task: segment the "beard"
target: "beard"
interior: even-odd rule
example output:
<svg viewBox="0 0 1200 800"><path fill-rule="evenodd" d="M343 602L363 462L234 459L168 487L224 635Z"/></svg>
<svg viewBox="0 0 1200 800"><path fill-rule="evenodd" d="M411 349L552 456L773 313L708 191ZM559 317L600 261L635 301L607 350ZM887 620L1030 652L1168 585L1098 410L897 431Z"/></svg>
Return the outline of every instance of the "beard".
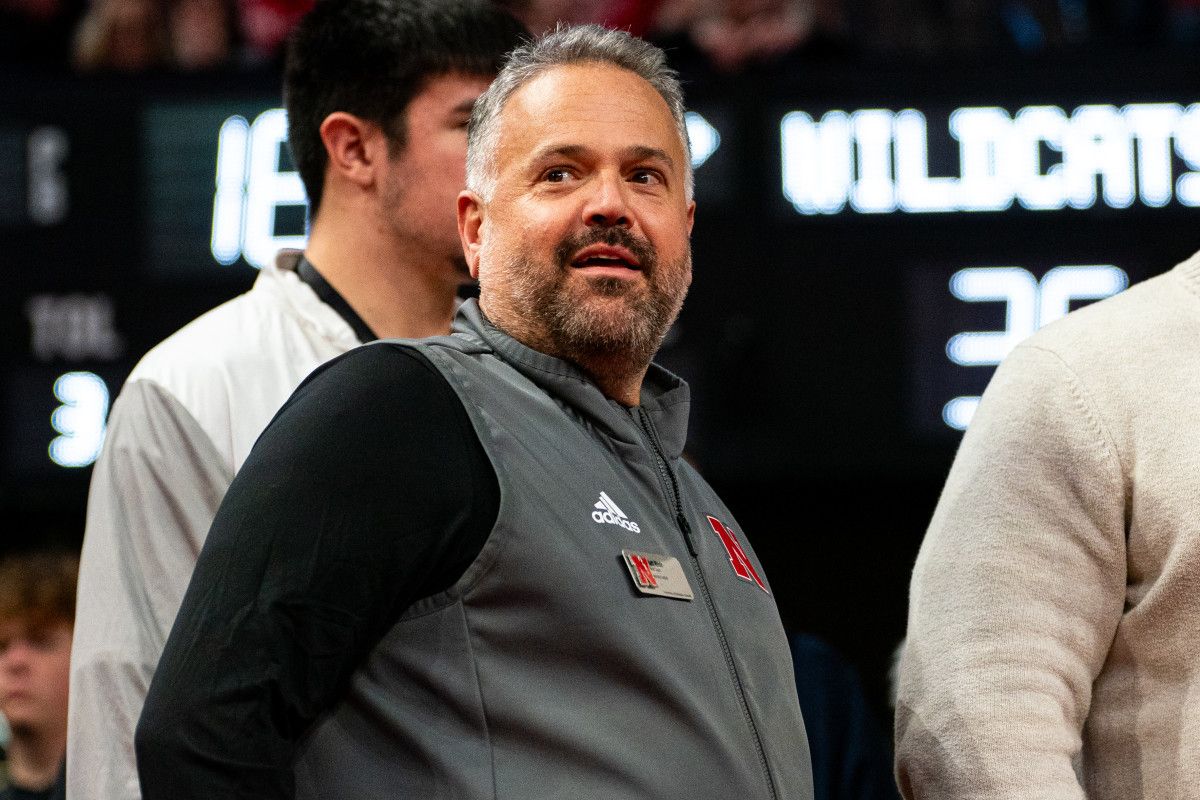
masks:
<svg viewBox="0 0 1200 800"><path fill-rule="evenodd" d="M680 310L690 282L691 250L667 266L660 265L654 245L623 228L593 229L579 235L566 237L556 248L551 265L541 264L521 252L508 259L505 279L512 309L530 321L552 355L595 366L600 363L644 366L650 362ZM630 280L608 277L583 277L574 275L569 258L584 247L598 243L625 247L637 257L644 280Z"/></svg>

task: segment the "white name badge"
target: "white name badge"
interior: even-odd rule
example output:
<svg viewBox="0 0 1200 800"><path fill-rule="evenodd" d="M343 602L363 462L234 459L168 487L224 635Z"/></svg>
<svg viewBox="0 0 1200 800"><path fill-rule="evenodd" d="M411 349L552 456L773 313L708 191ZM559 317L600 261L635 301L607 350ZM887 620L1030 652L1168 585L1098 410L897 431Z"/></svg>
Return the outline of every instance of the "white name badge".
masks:
<svg viewBox="0 0 1200 800"><path fill-rule="evenodd" d="M694 594L688 582L681 565L676 558L663 555L622 550L621 555L637 590L644 594L661 596L690 601L694 599Z"/></svg>

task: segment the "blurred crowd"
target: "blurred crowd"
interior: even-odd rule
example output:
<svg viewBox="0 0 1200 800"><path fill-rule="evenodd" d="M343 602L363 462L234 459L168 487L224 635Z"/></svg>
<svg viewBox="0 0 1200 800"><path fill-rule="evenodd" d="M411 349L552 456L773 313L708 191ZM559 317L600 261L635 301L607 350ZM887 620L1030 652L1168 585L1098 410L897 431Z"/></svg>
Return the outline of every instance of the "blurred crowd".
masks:
<svg viewBox="0 0 1200 800"><path fill-rule="evenodd" d="M237 68L275 60L290 29L311 5L311 0L0 0L0 47L4 60L51 67L70 67L81 72L102 71L132 73L167 70L196 71Z"/></svg>
<svg viewBox="0 0 1200 800"><path fill-rule="evenodd" d="M786 57L851 60L995 57L1094 46L1194 45L1200 41L1200 0L500 0L536 34L559 22L594 22L625 29L695 55L716 71L733 72ZM87 72L203 71L246 68L276 62L292 26L314 0L0 0L0 61Z"/></svg>

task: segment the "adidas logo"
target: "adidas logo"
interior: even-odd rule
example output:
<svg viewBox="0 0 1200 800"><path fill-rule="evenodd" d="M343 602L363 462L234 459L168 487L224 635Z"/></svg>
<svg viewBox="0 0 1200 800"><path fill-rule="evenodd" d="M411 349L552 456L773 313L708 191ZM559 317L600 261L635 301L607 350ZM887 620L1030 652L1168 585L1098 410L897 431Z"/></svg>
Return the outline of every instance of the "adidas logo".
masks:
<svg viewBox="0 0 1200 800"><path fill-rule="evenodd" d="M599 496L599 500L595 505L595 509L592 513L592 519L598 523L614 524L635 533L640 533L640 528L637 523L629 520L627 516L603 490Z"/></svg>

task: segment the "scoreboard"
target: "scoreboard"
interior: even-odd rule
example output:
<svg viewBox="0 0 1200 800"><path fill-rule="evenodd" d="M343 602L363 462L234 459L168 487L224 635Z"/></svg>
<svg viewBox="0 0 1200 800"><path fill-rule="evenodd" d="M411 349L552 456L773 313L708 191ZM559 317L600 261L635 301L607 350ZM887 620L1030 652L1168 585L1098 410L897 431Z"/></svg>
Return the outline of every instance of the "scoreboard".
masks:
<svg viewBox="0 0 1200 800"><path fill-rule="evenodd" d="M801 214L836 214L846 209L865 214L904 212L909 213L1004 212L1015 205L1031 211L1086 210L1099 204L1121 210L1136 204L1157 208L1176 202L1191 209L1200 206L1200 103L1131 103L1120 107L1108 103L1086 104L1068 112L1058 105L1039 105L1010 110L1000 106L962 107L933 115L913 108L898 111L871 109L826 111L818 121L804 111L789 112L782 121L782 162L784 193ZM957 175L930 176L931 123L945 127L957 152Z"/></svg>
<svg viewBox="0 0 1200 800"><path fill-rule="evenodd" d="M1072 310L1161 272L1200 247L1200 69L1188 62L1088 63L1077 61L1007 67L769 73L690 84L688 125L696 169L698 211L694 239L695 284L660 360L694 383L692 454L709 475L728 484L778 480L780 476L941 476L995 366L1023 338ZM1 484L5 509L36 514L51 508L79 517L89 466L103 442L106 415L127 373L146 350L196 315L246 289L279 247L302 247L308 220L303 189L288 154L275 76L208 79L103 80L29 75L0 86L0 245L9 290L0 299Z"/></svg>

